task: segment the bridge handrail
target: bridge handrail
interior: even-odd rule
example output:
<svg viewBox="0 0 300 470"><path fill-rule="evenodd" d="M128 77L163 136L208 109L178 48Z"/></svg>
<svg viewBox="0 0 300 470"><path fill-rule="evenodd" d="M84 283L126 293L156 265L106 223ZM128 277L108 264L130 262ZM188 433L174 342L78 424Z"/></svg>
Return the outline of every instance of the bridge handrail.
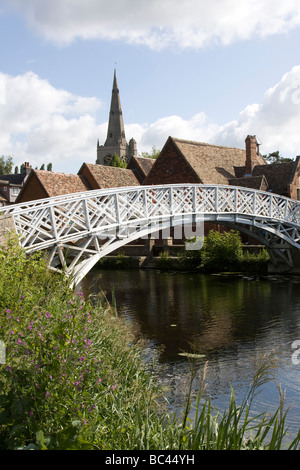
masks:
<svg viewBox="0 0 300 470"><path fill-rule="evenodd" d="M129 242L172 226L189 224L193 222L212 221L238 227L251 235L256 235L261 242L269 246L271 236L273 251L278 241L300 249L300 202L277 194L238 186L191 184L137 186L92 190L36 200L1 208L0 213L12 215L16 231L20 237L20 243L28 253L40 250L48 250L50 269L56 269L59 264L70 274L75 273L77 283L95 264L100 258ZM284 256L280 245L278 252L280 257Z"/></svg>
<svg viewBox="0 0 300 470"><path fill-rule="evenodd" d="M46 198L15 204L1 208L0 213L5 215L10 214L24 213L33 209L34 208L49 207L71 202L77 200L85 200L97 197L121 194L133 191L154 191L162 189L182 188L183 189L193 188L206 189L214 189L218 188L222 189L239 191L246 194L255 194L264 195L280 203L280 201L293 204L294 209L300 209L300 202L278 194L245 187L235 186L204 184L188 184L152 185L136 186L100 189L93 190L74 193Z"/></svg>

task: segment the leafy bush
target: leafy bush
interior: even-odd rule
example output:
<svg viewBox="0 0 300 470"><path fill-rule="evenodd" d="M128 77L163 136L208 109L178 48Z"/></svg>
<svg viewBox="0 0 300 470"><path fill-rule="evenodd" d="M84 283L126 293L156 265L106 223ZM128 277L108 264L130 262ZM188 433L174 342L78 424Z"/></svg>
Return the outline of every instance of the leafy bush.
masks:
<svg viewBox="0 0 300 470"><path fill-rule="evenodd" d="M201 265L206 271L214 271L232 269L236 268L241 262L243 258L242 243L239 233L232 230L227 232L221 233L220 232L211 230L208 235L204 240L204 244L202 249L201 256L202 260Z"/></svg>

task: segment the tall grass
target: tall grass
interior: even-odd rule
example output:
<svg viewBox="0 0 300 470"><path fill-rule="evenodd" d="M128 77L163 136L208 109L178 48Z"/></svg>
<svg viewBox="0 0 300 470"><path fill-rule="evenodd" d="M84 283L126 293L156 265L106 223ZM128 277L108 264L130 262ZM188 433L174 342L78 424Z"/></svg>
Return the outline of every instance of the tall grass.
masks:
<svg viewBox="0 0 300 470"><path fill-rule="evenodd" d="M263 386L274 378L272 373L276 367L275 355L271 354L264 358L252 380L241 404L237 404L234 391L232 388L229 406L222 414L212 406L210 398L201 403L201 388L197 395L194 418L191 422L190 429L187 428L186 424L190 410L190 395L188 399L188 406L185 411L183 419L183 432L180 444L180 449L215 450L282 450L283 442L288 435L288 429L286 425L286 418L289 408L284 409L285 404L284 395L278 385L279 397L279 404L277 410L271 415L265 412L253 416L251 407L255 398ZM286 449L299 449L300 431L297 436L288 444L284 444Z"/></svg>
<svg viewBox="0 0 300 470"><path fill-rule="evenodd" d="M63 276L50 273L43 258L37 255L27 257L13 238L0 251L0 340L6 344L6 362L0 366L0 449L67 449L150 450L251 449L280 449L287 432L285 425L284 395L279 388L279 404L277 412L270 416L265 413L252 417L251 407L257 392L270 379L274 364L272 358L267 358L257 372L242 403L237 405L233 390L228 408L223 414L214 409L210 400L203 400L206 366L200 368L202 379L196 403L192 403L191 397L195 379L200 372L198 368L192 368L188 393L182 416L167 412L163 405L165 399L161 389L156 384L151 374L146 372L142 346L136 343L127 326L117 315L116 310L101 299L84 298L82 293L77 293L70 288L70 281ZM290 449L299 448L299 434L290 445Z"/></svg>

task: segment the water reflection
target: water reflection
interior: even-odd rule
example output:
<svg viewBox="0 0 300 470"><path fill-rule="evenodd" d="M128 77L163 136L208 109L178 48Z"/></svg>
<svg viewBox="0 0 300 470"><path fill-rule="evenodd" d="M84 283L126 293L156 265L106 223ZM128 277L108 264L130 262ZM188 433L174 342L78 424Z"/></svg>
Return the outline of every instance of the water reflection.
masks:
<svg viewBox="0 0 300 470"><path fill-rule="evenodd" d="M111 271L94 271L81 283L80 290L96 293L102 288L110 301L113 288L119 314L125 317L137 334L149 340L149 350L156 353L156 371L161 382L171 386L169 397L174 404L180 407L181 393L189 379L190 373L189 362L178 354L183 351L197 351L205 356L209 363L207 378L207 391L215 400L217 406L227 403L231 383L234 387L237 395L242 397L263 355L275 349L282 367L277 371L278 379L286 393L288 403L294 402L290 420L295 429L300 425L300 409L298 405L299 393L300 365L292 364L291 357L292 353L291 344L295 339L300 339L300 278L271 277L261 278L250 277L212 276L183 273L161 273L149 270ZM271 384L264 389L258 401L258 410L271 409L278 405L278 393L275 385Z"/></svg>

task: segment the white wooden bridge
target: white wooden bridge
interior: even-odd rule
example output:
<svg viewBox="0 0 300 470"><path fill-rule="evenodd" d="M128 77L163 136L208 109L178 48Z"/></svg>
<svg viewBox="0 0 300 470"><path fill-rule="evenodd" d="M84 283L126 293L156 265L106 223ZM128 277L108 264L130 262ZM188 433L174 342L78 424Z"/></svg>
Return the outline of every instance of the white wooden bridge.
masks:
<svg viewBox="0 0 300 470"><path fill-rule="evenodd" d="M12 215L21 244L28 253L45 249L49 255L49 267L54 270L63 269L74 278L74 284L78 283L101 258L123 245L162 229L182 224L201 223L207 221L216 222L241 231L257 239L266 246L274 260L281 259L289 266L293 267L292 247L300 249L300 202L274 194L240 187L215 185L176 184L169 185L128 187L89 191L33 201L6 207L1 209L2 213Z"/></svg>

